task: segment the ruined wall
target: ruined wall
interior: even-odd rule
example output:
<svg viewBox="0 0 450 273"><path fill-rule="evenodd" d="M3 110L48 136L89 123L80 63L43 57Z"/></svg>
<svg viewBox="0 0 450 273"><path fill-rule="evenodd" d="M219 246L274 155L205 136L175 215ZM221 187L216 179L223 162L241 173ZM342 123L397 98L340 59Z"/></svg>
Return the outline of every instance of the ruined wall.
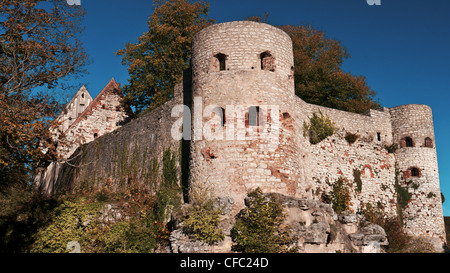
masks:
<svg viewBox="0 0 450 273"><path fill-rule="evenodd" d="M209 26L195 36L192 51L192 72L184 75L184 84L176 87L174 99L148 114L80 148L78 156L74 155L71 163L55 167L58 178L47 184L49 190L87 183L100 183L110 177L116 185L126 184L131 180L155 183L153 159L161 161L163 150L169 147L190 163L177 165L189 181L182 180L185 186L205 188L217 197L230 197L235 201L231 213L236 213L244 207L244 199L248 192L259 187L266 193L271 192L298 198L320 200L320 193L328 193L339 178L345 178L352 186L352 209L356 212L369 203L384 209L390 216L397 213L397 185L406 188L412 196L403 210L406 227L411 234L436 238L440 243L445 242L445 237L431 108L421 105L408 105L369 111L364 114L351 113L309 104L295 96L293 74L293 55L292 42L287 34L272 26L254 22L232 22ZM320 112L330 118L336 126L336 133L314 146L303 134L303 124L315 113ZM191 116L186 112L185 119L191 122L190 140L180 141L172 136L173 125L181 119L171 117L172 109L181 103L189 108ZM358 134L356 143L349 143L344 139L347 133ZM391 154L386 148L393 143L401 147ZM250 112L259 106L259 119Z"/></svg>
<svg viewBox="0 0 450 273"><path fill-rule="evenodd" d="M368 142L361 139L350 145L345 139L345 131L342 130L321 142L316 145L311 145L311 163L310 168L313 174L312 178L315 183L314 189L316 193L316 198L320 198L321 194L328 193L332 190L332 185L340 178L344 179L350 186L352 197L351 209L356 212L363 208L369 203L376 207L380 207L388 214L392 216L396 214L396 196L394 180L395 174L395 156L388 153L381 144Z"/></svg>
<svg viewBox="0 0 450 273"><path fill-rule="evenodd" d="M172 100L149 113L124 125L113 132L104 135L87 144L83 145L76 150L66 163L52 163L44 177L37 185L44 191L50 193L65 189L96 186L102 187L108 178L110 185L114 188L126 185L133 180L150 186L159 183L159 179L162 168L161 164L164 150L170 148L175 155L179 155L180 147L180 141L174 140L171 135L171 129L175 119L171 118L171 111L175 105L183 103L183 85L178 85L175 90L175 95ZM178 159L178 168L181 168Z"/></svg>
<svg viewBox="0 0 450 273"><path fill-rule="evenodd" d="M396 173L411 173L412 161L421 173L421 191L415 194L416 188L409 188L413 195L405 211L408 230L415 235L424 235L442 239L443 221L435 152L435 148L401 148L390 154L385 147L394 144L404 147L404 139L406 133L426 147L435 142L431 114L427 107L417 106L406 106L389 109L371 110L363 114L355 114L306 103L294 95L292 72L293 65L292 43L285 33L268 25L254 22L231 22L214 25L202 31L194 38L192 59L194 112L196 105L201 110L199 114L194 113L193 126L209 122L216 114L212 114L209 105L215 105L225 110L225 123L221 125L219 120L213 127L219 138L212 139L194 135L191 147L190 185L208 186L217 196L224 195L231 196L236 200L235 209L242 208L244 195L258 186L265 192L275 192L303 198L320 198L319 192L329 192L334 182L341 177L352 183L352 210L357 211L369 203L382 208L391 216L397 213ZM313 146L303 135L303 123L314 113L321 112L335 123L337 134ZM262 124L258 127L249 126L250 106L267 106L263 111ZM278 133L277 141L260 133L251 138L256 128ZM353 145L344 140L347 133L358 134L358 139ZM227 105L241 106L234 116L229 116ZM278 106L279 123L271 115ZM400 186L405 187L405 179L401 177Z"/></svg>

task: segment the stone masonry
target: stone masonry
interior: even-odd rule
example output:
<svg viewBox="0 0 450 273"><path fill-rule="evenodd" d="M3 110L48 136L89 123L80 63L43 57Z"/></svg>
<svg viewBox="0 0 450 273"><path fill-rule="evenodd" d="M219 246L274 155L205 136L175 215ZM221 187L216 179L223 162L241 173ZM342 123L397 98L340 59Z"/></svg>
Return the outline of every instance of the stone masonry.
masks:
<svg viewBox="0 0 450 273"><path fill-rule="evenodd" d="M219 196L226 194L236 200L236 212L242 208L245 195L249 190L259 187L266 192L274 192L302 198L318 199L321 192L329 192L332 184L340 177L352 183L360 179L361 189L353 188L352 210L356 211L369 203L382 208L389 214L396 214L396 196L395 183L407 188L412 195L405 209L405 221L407 229L412 235L430 237L443 244L445 236L431 108L424 105L405 105L379 111L371 110L364 114L355 114L306 103L295 95L292 73L293 69L293 52L291 39L279 29L266 24L251 22L230 22L207 27L193 39L192 66L194 110L197 102L201 102L204 115L193 116L193 126L208 117L206 106L214 105L226 110L228 106L242 105L243 110L235 117L225 116L224 132L234 137L219 141L204 138L191 141L191 184L207 181ZM337 129L334 135L315 145L310 144L308 138L303 135L303 123L313 115L321 113L331 119ZM246 133L267 128L280 131L278 141L272 141L262 134L244 139L227 131L228 127L238 128L241 124L246 129ZM264 112L262 122L255 127L248 124L246 117L252 106L258 107ZM350 144L344 139L347 132L360 136L355 143ZM213 65L218 55L225 56L222 70ZM394 153L389 153L384 146L398 143L399 147ZM271 55L270 69L265 69L265 55ZM275 105L279 112L273 111ZM274 122L278 116L280 122ZM266 112L263 106L268 106Z"/></svg>
<svg viewBox="0 0 450 273"><path fill-rule="evenodd" d="M82 144L90 142L96 138L114 130L120 127L130 115L130 111L123 108L121 104L122 95L120 89L120 84L116 83L114 79L111 80L93 101L87 90L84 86L80 89L69 104L65 108L63 112L57 120L61 120L61 125L54 132L55 139L58 143L58 155L63 158L67 158Z"/></svg>
<svg viewBox="0 0 450 273"><path fill-rule="evenodd" d="M57 172L56 179L48 179L54 190L81 183L85 178L95 176L98 181L112 176L116 150L123 150L122 157L129 162L150 162L150 153L161 158L162 150L168 147L175 151L180 147L189 152L179 153L184 162L188 161L188 184L191 188L207 186L215 197L228 197L234 200L230 215L238 213L244 206L247 193L259 187L266 193L275 193L294 198L320 201L322 193L328 193L340 177L351 185L351 208L354 214L369 204L381 208L389 215L397 215L397 187L407 189L411 196L404 209L403 216L407 231L412 235L431 239L440 248L445 242L445 236L432 113L430 107L423 105L407 105L368 111L363 114L351 113L306 103L295 95L293 74L294 68L293 46L290 37L278 28L266 24L246 21L238 21L212 25L198 33L194 38L192 48L191 69L184 74L184 83L177 86L172 100L151 112L84 146L84 161L96 163L76 167L64 165ZM303 127L312 115L320 113L332 120L336 129L333 135L314 145L304 136ZM95 127L84 126L81 122L96 119L88 114L71 127L75 138L94 139ZM177 132L180 119L172 110L178 105L186 105L189 109L181 120L191 125L183 129L192 129L184 134L184 140L173 138L173 132ZM122 113L110 105L107 112L101 113L104 123ZM349 133L359 135L355 143L350 143L344 138ZM393 152L385 148L397 143L398 149ZM111 122L109 130L118 128ZM133 178L143 178L142 172ZM139 166L144 171L148 166ZM100 103L94 109L101 109Z"/></svg>

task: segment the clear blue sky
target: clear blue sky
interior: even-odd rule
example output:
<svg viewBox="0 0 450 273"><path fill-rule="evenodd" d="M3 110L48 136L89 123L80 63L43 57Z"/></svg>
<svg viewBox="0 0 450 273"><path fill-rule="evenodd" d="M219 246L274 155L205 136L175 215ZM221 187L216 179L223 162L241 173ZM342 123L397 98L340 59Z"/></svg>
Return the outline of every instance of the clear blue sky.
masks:
<svg viewBox="0 0 450 273"><path fill-rule="evenodd" d="M269 23L273 25L297 24L308 24L326 32L327 36L341 41L352 57L344 62L344 69L354 74L365 76L371 88L377 92L377 96L384 107L392 107L405 104L428 104L433 110L441 189L447 199L444 205L444 214L450 217L450 124L448 112L450 108L450 0L381 0L381 6L369 6L365 0L279 0L275 1L261 0L210 0L210 16L218 22L241 20L253 15L262 16L265 12L269 13ZM147 20L153 10L152 1L146 0L80 0L87 13L85 21L86 31L83 40L92 62L88 67L89 74L81 80L94 98L112 77L122 84L127 82L128 74L119 57L115 56L114 52L123 48L127 41L136 42L138 37L147 30Z"/></svg>

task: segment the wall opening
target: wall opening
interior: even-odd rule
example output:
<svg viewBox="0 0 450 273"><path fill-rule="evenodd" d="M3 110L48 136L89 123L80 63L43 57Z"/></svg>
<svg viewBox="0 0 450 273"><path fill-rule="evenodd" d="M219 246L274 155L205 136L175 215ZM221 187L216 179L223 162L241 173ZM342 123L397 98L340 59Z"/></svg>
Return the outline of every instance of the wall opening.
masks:
<svg viewBox="0 0 450 273"><path fill-rule="evenodd" d="M420 172L418 168L411 168L411 177L418 177L420 176Z"/></svg>
<svg viewBox="0 0 450 273"><path fill-rule="evenodd" d="M94 133L94 138L97 138L98 137L98 133Z"/></svg>
<svg viewBox="0 0 450 273"><path fill-rule="evenodd" d="M282 125L284 129L288 130L292 130L294 129L293 120L289 113L286 112L282 114Z"/></svg>
<svg viewBox="0 0 450 273"><path fill-rule="evenodd" d="M215 63L216 70L221 71L227 70L226 69L226 62L227 56L225 54L219 53L214 56L216 60Z"/></svg>
<svg viewBox="0 0 450 273"><path fill-rule="evenodd" d="M400 140L400 148L410 147L414 147L414 143L411 137L406 137Z"/></svg>
<svg viewBox="0 0 450 273"><path fill-rule="evenodd" d="M267 70L273 72L275 71L275 59L271 54L271 53L267 51L260 54L261 70Z"/></svg>
<svg viewBox="0 0 450 273"><path fill-rule="evenodd" d="M433 142L431 138L427 137L426 139L425 137L425 147L432 148L433 148Z"/></svg>
<svg viewBox="0 0 450 273"><path fill-rule="evenodd" d="M377 140L380 141L381 141L381 133L377 132Z"/></svg>
<svg viewBox="0 0 450 273"><path fill-rule="evenodd" d="M218 106L214 111L215 116L217 114L218 114L220 118L220 123L222 127L224 127L226 122L226 118L225 109L221 107Z"/></svg>
<svg viewBox="0 0 450 273"><path fill-rule="evenodd" d="M405 137L405 146L408 147L413 147L413 142L412 138L409 137Z"/></svg>
<svg viewBox="0 0 450 273"><path fill-rule="evenodd" d="M286 112L284 113L283 114L283 118L284 120L289 119L291 118L290 114Z"/></svg>
<svg viewBox="0 0 450 273"><path fill-rule="evenodd" d="M257 106L250 106L248 110L248 125L251 126L259 126L261 121L260 118L261 111L259 107Z"/></svg>

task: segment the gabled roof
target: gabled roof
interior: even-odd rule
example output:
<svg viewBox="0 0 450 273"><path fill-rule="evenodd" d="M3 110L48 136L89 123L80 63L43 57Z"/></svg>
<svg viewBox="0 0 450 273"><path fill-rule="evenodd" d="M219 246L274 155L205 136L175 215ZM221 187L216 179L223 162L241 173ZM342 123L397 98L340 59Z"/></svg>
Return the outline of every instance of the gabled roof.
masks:
<svg viewBox="0 0 450 273"><path fill-rule="evenodd" d="M81 97L84 93L84 98L90 99L91 102L93 100L90 94L85 86L83 85L75 94L69 102L65 105L63 110L59 116L58 119L61 118L64 114L64 113L68 112L68 109L71 104L74 103L74 102L77 97Z"/></svg>
<svg viewBox="0 0 450 273"><path fill-rule="evenodd" d="M115 79L113 77L109 82L97 96L86 108L80 115L68 128L63 134L64 135L77 124L83 120L84 119L89 115L92 114L93 108L100 104L101 99L105 96L108 95L117 95L123 98L123 94L121 92L120 87L120 83L116 83Z"/></svg>

